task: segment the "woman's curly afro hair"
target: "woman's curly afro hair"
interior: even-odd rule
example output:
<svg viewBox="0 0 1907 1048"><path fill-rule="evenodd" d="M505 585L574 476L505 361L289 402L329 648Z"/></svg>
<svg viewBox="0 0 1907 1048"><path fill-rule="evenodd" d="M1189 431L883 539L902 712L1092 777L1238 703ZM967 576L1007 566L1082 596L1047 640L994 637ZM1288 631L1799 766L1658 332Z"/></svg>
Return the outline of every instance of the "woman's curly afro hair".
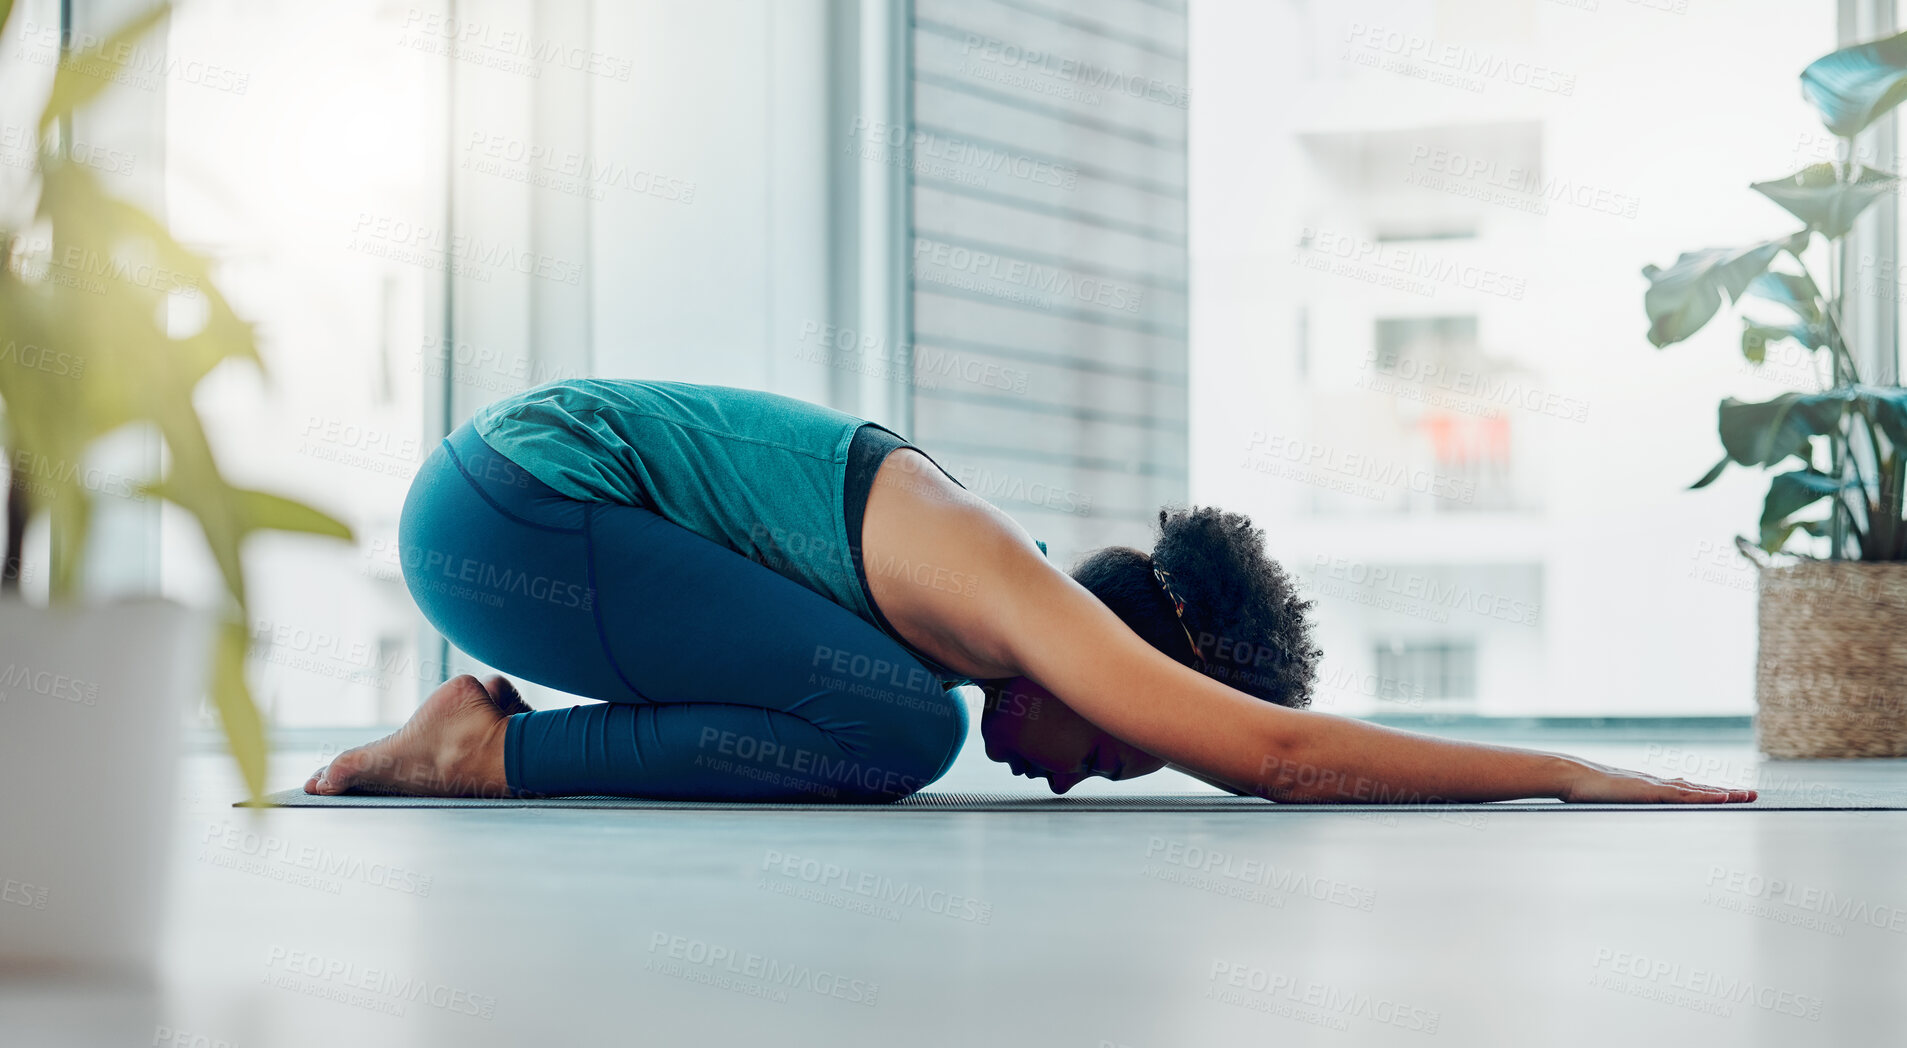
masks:
<svg viewBox="0 0 1907 1048"><path fill-rule="evenodd" d="M1148 643L1180 662L1258 698L1295 709L1308 706L1320 651L1313 644L1307 612L1312 602L1299 599L1290 575L1264 552L1264 536L1246 516L1209 507L1159 510L1159 536L1151 554L1127 547L1105 547L1086 556L1072 571L1073 578L1095 595ZM1168 572L1173 589L1184 602L1184 630L1153 568ZM1202 664L1186 635L1188 630L1205 654Z"/></svg>

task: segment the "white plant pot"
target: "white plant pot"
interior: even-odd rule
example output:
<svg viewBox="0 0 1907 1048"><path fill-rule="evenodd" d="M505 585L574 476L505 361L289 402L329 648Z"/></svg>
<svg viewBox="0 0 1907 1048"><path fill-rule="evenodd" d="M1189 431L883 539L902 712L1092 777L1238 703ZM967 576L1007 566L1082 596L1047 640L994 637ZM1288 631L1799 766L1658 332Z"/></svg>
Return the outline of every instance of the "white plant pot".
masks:
<svg viewBox="0 0 1907 1048"><path fill-rule="evenodd" d="M0 972L150 979L154 971L176 814L176 778L182 717L201 693L213 638L206 615L170 601L138 600L72 610L31 607L15 599L0 599Z"/></svg>

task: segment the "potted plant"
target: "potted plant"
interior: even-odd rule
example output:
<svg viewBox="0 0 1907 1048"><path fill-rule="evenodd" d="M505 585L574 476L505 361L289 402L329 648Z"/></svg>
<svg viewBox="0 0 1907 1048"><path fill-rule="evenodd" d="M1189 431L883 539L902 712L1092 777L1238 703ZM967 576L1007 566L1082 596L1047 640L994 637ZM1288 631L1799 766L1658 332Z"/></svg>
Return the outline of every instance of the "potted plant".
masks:
<svg viewBox="0 0 1907 1048"><path fill-rule="evenodd" d="M345 525L298 502L233 486L222 476L192 400L197 382L226 360L261 364L252 327L237 316L213 283L207 260L181 246L154 216L106 192L88 166L69 156L70 115L112 85L120 63L168 13L162 5L135 18L81 65L62 53L38 127L37 150L17 192L0 196L0 438L8 470L4 575L0 577L0 791L9 801L0 807L0 968L149 971L155 951L173 810L177 728L189 702L209 693L252 798L262 795L268 757L263 727L245 681L247 592L239 548L247 535L265 528L350 538ZM162 498L184 509L200 526L224 582L223 606L202 613L159 599L91 603L82 598L90 522L102 498ZM102 437L141 426L162 438L166 464L157 480L126 483L104 477L88 459ZM45 566L49 607L30 606L20 594L21 577L43 569L22 559L24 530L43 517L49 537ZM6 22L11 0L0 0L0 26Z"/></svg>
<svg viewBox="0 0 1907 1048"><path fill-rule="evenodd" d="M1658 349L1693 336L1728 302L1752 298L1769 310L1762 320L1743 318L1741 352L1760 365L1770 345L1790 341L1803 348L1823 374L1824 389L1791 391L1759 404L1726 398L1719 405L1719 433L1725 456L1692 486L1706 487L1731 464L1775 471L1763 506L1756 541L1735 540L1758 566L1757 738L1761 752L1776 757L1905 756L1907 750L1907 522L1903 520L1903 490L1907 485L1907 388L1866 382L1843 323L1851 275L1833 265L1826 283L1817 280L1802 256L1817 235L1835 258L1856 220L1875 200L1897 191L1898 177L1855 162L1854 137L1907 98L1907 33L1834 51L1812 63L1801 74L1802 91L1847 155L1780 179L1751 185L1803 223L1801 230L1755 243L1682 254L1670 268L1644 267L1649 338ZM1883 300L1898 301L1891 262L1884 269Z"/></svg>

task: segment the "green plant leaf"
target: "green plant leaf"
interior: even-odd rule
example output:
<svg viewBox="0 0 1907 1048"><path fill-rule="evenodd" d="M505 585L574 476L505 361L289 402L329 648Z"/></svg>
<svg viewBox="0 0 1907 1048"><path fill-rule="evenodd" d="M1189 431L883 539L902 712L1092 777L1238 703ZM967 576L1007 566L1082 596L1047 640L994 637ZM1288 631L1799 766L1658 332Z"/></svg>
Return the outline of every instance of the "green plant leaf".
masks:
<svg viewBox="0 0 1907 1048"><path fill-rule="evenodd" d="M1792 475L1784 474L1774 477L1758 528L1760 548L1769 553L1781 552L1797 531L1819 538L1832 535L1833 517L1795 520L1792 514L1815 504L1834 493L1836 486L1830 476L1810 471L1796 471L1810 473L1811 478L1784 483L1783 478ZM1850 528L1858 541L1865 541L1858 528ZM1818 494L1809 494L1812 487L1825 488ZM1851 480L1844 487L1854 487L1856 483ZM1781 510L1790 505L1794 506L1783 514Z"/></svg>
<svg viewBox="0 0 1907 1048"><path fill-rule="evenodd" d="M1726 398L1720 403L1718 411L1718 432L1730 460L1745 466L1773 466L1791 456L1800 456L1806 463L1811 447L1808 438L1835 432L1845 410L1848 398L1842 391L1832 391L1825 393L1785 393L1771 401L1752 403Z"/></svg>
<svg viewBox="0 0 1907 1048"><path fill-rule="evenodd" d="M50 485L52 497L46 500L50 524L50 564L49 596L56 602L70 601L78 595L81 579L82 559L93 508L76 479L56 479ZM76 469L66 472L76 478L82 471Z"/></svg>
<svg viewBox="0 0 1907 1048"><path fill-rule="evenodd" d="M183 457L175 454L172 466L164 480L142 487L144 492L177 504L197 519L234 600L241 608L248 604L241 554L244 539L255 531L270 530L316 534L350 540L353 534L347 525L311 507L277 495L232 487L212 468L186 469Z"/></svg>
<svg viewBox="0 0 1907 1048"><path fill-rule="evenodd" d="M167 476L161 481L144 487L148 494L165 499L184 509L196 519L233 600L240 608L249 605L240 551L244 534L229 486L217 473L183 468L176 457Z"/></svg>
<svg viewBox="0 0 1907 1048"><path fill-rule="evenodd" d="M246 680L246 658L250 639L243 619L226 619L219 624L216 635L210 691L230 750L240 769L250 799L254 804L262 800L267 775L269 752L263 725Z"/></svg>
<svg viewBox="0 0 1907 1048"><path fill-rule="evenodd" d="M263 370L252 326L238 317L213 280L207 261L177 242L166 227L143 210L105 192L95 176L83 166L50 160L45 166L40 214L52 222L61 243L104 259L117 259L127 243L138 243L151 252L152 271L169 273L159 289L118 281L112 287L127 294L114 299L115 310L100 319L112 322L114 345L128 339L143 344L163 342L164 361L132 360L129 365L161 366L194 382L226 359L242 359ZM159 324L157 308L161 289L181 288L203 297L206 309L205 326L188 338L173 340Z"/></svg>
<svg viewBox="0 0 1907 1048"><path fill-rule="evenodd" d="M1799 218L1811 229L1831 239L1844 237L1858 216L1876 200L1894 191L1899 181L1898 176L1855 165L1853 177L1842 180L1833 164L1819 163L1808 167L1784 179L1755 183L1751 187Z"/></svg>
<svg viewBox="0 0 1907 1048"><path fill-rule="evenodd" d="M1690 490L1696 490L1707 486L1719 477L1732 460L1725 456L1700 479L1690 486Z"/></svg>
<svg viewBox="0 0 1907 1048"><path fill-rule="evenodd" d="M1735 301L1781 250L1797 251L1805 247L1809 233L1804 231L1740 248L1716 248L1682 254L1668 270L1646 265L1641 272L1651 282L1644 299L1645 310L1650 320L1649 341L1659 348L1684 340L1699 331L1716 313L1724 300Z"/></svg>
<svg viewBox="0 0 1907 1048"><path fill-rule="evenodd" d="M1802 94L1817 108L1826 127L1837 136L1850 139L1907 97L1907 33L1842 48L1814 61L1801 74Z"/></svg>
<svg viewBox="0 0 1907 1048"><path fill-rule="evenodd" d="M251 797L262 797L267 761L264 727L246 681L246 593L240 546L251 531L284 530L350 538L348 527L324 513L280 496L234 488L222 476L192 399L200 380L223 362L239 358L263 369L253 326L238 317L212 280L212 263L176 240L161 220L107 192L91 170L42 149L60 119L100 97L137 52L137 42L165 20L170 7L163 2L142 12L85 55L61 54L29 162L38 187L34 215L47 224L60 253L84 259L81 279L49 279L11 267L20 249L0 230L0 338L42 347L78 363L52 370L0 360L5 448L10 458L26 455L37 508L50 512L54 598L67 601L77 594L94 498L82 463L96 439L127 424L156 425L170 459L165 479L146 490L181 505L199 521L231 597L213 646L209 691ZM173 337L167 328L168 295L202 295L204 324L189 336ZM0 27L14 14L13 0L0 0Z"/></svg>
<svg viewBox="0 0 1907 1048"><path fill-rule="evenodd" d="M1796 530L1808 530L1811 534L1815 533L1804 522L1787 522L1776 524L1762 524L1759 529L1759 548L1768 553L1780 553Z"/></svg>
<svg viewBox="0 0 1907 1048"><path fill-rule="evenodd" d="M1778 304L1794 315L1798 323L1793 327L1799 332L1805 332L1805 337L1798 333L1794 336L1812 348L1819 348L1827 344L1826 320L1818 287L1807 273L1791 273L1771 269L1756 277L1743 292L1743 297L1752 297Z"/></svg>
<svg viewBox="0 0 1907 1048"><path fill-rule="evenodd" d="M1867 414L1897 448L1907 447L1907 389L1899 386L1863 386L1851 387L1850 394L1864 409Z"/></svg>
<svg viewBox="0 0 1907 1048"><path fill-rule="evenodd" d="M230 493L238 505L245 531L268 530L314 534L352 540L352 531L347 525L312 507L280 496L258 491L235 489Z"/></svg>
<svg viewBox="0 0 1907 1048"><path fill-rule="evenodd" d="M1772 476L1760 521L1764 526L1786 521L1794 514L1851 485L1837 480L1827 474L1810 469L1800 469Z"/></svg>
<svg viewBox="0 0 1907 1048"><path fill-rule="evenodd" d="M1821 347L1822 332L1802 324L1780 325L1766 325L1743 319L1742 351L1744 358L1759 365L1764 362L1768 345L1788 339L1793 339L1812 351Z"/></svg>
<svg viewBox="0 0 1907 1048"><path fill-rule="evenodd" d="M71 54L62 54L56 71L53 87L39 120L38 133L43 137L59 117L83 107L116 81L125 62L134 52L134 44L170 13L170 4L161 3L133 17L100 45L97 58L75 59Z"/></svg>
<svg viewBox="0 0 1907 1048"><path fill-rule="evenodd" d="M1819 538L1832 537L1834 525L1833 517L1813 520L1793 520L1777 523L1762 524L1759 528L1760 536L1759 548L1769 553L1782 552L1790 538L1798 531ZM1864 549L1867 539L1859 527L1848 521L1848 536L1852 537L1858 549ZM1865 559L1858 552L1854 559Z"/></svg>

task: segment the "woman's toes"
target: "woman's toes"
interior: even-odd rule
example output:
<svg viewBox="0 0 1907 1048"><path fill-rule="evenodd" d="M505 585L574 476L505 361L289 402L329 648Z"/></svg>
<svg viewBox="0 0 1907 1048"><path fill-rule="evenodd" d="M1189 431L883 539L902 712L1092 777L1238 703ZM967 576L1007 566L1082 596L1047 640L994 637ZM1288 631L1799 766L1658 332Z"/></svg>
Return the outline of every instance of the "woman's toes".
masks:
<svg viewBox="0 0 1907 1048"><path fill-rule="evenodd" d="M529 710L504 679L495 677L488 685L467 674L446 682L421 705L408 723L387 737L341 754L306 782L307 793L331 796L353 791L446 796L501 795L505 778L502 748L504 721L508 711L499 705L503 700Z"/></svg>
<svg viewBox="0 0 1907 1048"><path fill-rule="evenodd" d="M355 782L359 768L358 756L362 750L352 750L340 755L315 777L314 783L316 788L313 792L324 795L334 795L342 793L349 789Z"/></svg>
<svg viewBox="0 0 1907 1048"><path fill-rule="evenodd" d="M494 705L506 715L511 715L532 711L508 679L498 675L493 675L482 682L484 688Z"/></svg>

